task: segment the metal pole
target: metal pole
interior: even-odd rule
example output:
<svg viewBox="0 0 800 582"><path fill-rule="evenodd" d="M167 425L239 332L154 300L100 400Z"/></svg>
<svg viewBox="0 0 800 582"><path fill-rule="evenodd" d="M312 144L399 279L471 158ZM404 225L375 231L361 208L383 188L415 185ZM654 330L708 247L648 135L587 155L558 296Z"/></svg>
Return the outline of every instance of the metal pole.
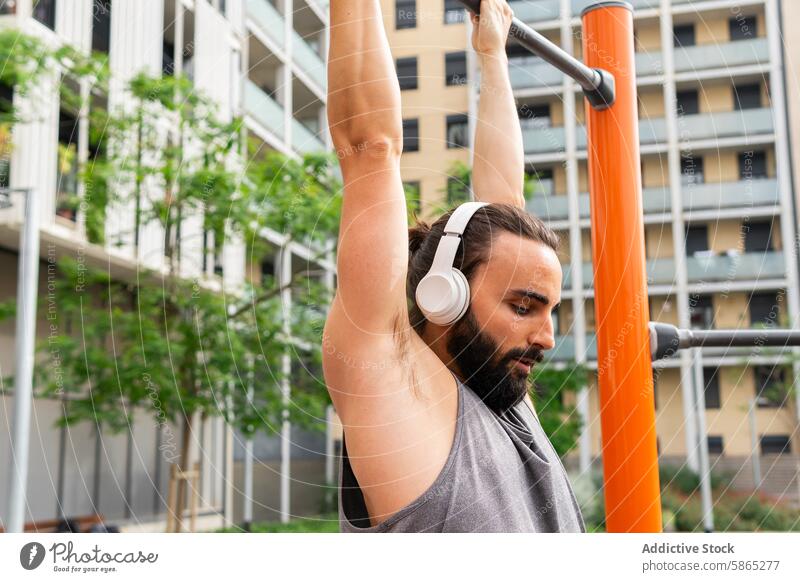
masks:
<svg viewBox="0 0 800 582"><path fill-rule="evenodd" d="M245 444L244 473L244 486L243 517L244 527L248 532L252 524L253 514L253 437L247 437ZM249 379L250 383L247 393L248 404L252 406L254 394L251 375Z"/></svg>
<svg viewBox="0 0 800 582"><path fill-rule="evenodd" d="M702 361L702 354L700 349L696 349L693 363L694 377L694 388L695 396L694 401L696 405L697 431L698 437L697 442L699 446L701 499L702 504L704 529L708 533L712 532L714 527L712 497L711 491L709 458L707 432L705 417L705 382Z"/></svg>
<svg viewBox="0 0 800 582"><path fill-rule="evenodd" d="M751 443L751 462L753 470L754 487L757 492L761 484L761 474L760 459L759 442L757 433L756 410L757 398L752 398L750 401L749 414L748 412L749 419Z"/></svg>
<svg viewBox="0 0 800 582"><path fill-rule="evenodd" d="M598 367L605 500L607 532L660 532L662 528L652 371L648 330L649 312L645 254L636 87L634 69L633 13L629 5L615 2L595 5L583 13L583 53L587 63L608 65L617 82L615 103L606 111L587 108L588 159L591 206L591 231L597 329Z"/></svg>
<svg viewBox="0 0 800 582"><path fill-rule="evenodd" d="M651 353L654 360L664 358L675 354L678 350L697 347L751 347L755 348L800 346L800 330L786 329L761 329L707 330L681 329L668 324L652 322L649 325L650 333Z"/></svg>
<svg viewBox="0 0 800 582"><path fill-rule="evenodd" d="M7 531L13 533L23 532L26 506L26 489L29 459L30 418L32 406L32 389L35 341L35 330L38 288L39 244L39 201L30 189L23 190L25 198L25 211L20 240L17 299L18 307L16 318L16 341L14 407L14 430L12 443L10 475L9 517Z"/></svg>
<svg viewBox="0 0 800 582"><path fill-rule="evenodd" d="M609 72L599 68L591 68L560 48L545 37L514 16L509 33L509 37L514 38L519 44L555 67L576 81L582 88L588 101L595 110L603 110L613 105L615 98L615 86L614 77ZM480 0L460 0L468 10L476 14L480 14ZM605 4L621 6L631 6L624 2L605 3Z"/></svg>

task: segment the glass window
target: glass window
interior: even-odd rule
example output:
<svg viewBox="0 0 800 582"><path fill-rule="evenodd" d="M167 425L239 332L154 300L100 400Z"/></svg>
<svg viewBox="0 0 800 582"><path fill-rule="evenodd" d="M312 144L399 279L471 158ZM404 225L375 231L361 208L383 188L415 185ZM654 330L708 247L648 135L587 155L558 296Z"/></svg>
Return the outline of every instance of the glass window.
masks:
<svg viewBox="0 0 800 582"><path fill-rule="evenodd" d="M776 408L781 407L786 403L787 397L786 374L783 368L772 366L753 366L757 403L758 408Z"/></svg>
<svg viewBox="0 0 800 582"><path fill-rule="evenodd" d="M789 435L765 435L760 438L761 454L787 454L791 453L791 444Z"/></svg>
<svg viewBox="0 0 800 582"><path fill-rule="evenodd" d="M92 50L99 52L108 53L110 48L111 5L111 0L94 0L93 4L92 23Z"/></svg>
<svg viewBox="0 0 800 582"><path fill-rule="evenodd" d="M752 327L774 326L778 323L779 308L778 295L774 292L760 293L754 293L749 296L748 307L750 315L750 323Z"/></svg>
<svg viewBox="0 0 800 582"><path fill-rule="evenodd" d="M469 146L469 131L468 116L465 114L460 114L456 115L447 115L447 125L446 129L447 133L447 148L465 148Z"/></svg>
<svg viewBox="0 0 800 582"><path fill-rule="evenodd" d="M743 229L745 233L745 252L751 253L754 252L768 252L773 250L772 235L772 222L748 222L743 225Z"/></svg>
<svg viewBox="0 0 800 582"><path fill-rule="evenodd" d="M682 185L687 186L691 186L704 183L704 157L691 153L682 153L681 158L681 177Z"/></svg>
<svg viewBox="0 0 800 582"><path fill-rule="evenodd" d="M419 119L407 119L403 121L403 152L414 152L419 151Z"/></svg>
<svg viewBox="0 0 800 582"><path fill-rule="evenodd" d="M737 110L756 109L761 107L761 88L759 84L751 84L749 85L741 85L733 87L734 107Z"/></svg>
<svg viewBox="0 0 800 582"><path fill-rule="evenodd" d="M703 370L705 389L704 387L705 403L705 409L720 409L720 392L718 368L712 367L705 367Z"/></svg>
<svg viewBox="0 0 800 582"><path fill-rule="evenodd" d="M678 115L693 115L699 113L699 97L698 90L694 89L692 90L680 91L676 93L677 101L677 111Z"/></svg>
<svg viewBox="0 0 800 582"><path fill-rule="evenodd" d="M33 9L33 18L52 30L55 29L56 0L34 0Z"/></svg>
<svg viewBox="0 0 800 582"><path fill-rule="evenodd" d="M399 83L401 90L413 90L418 88L418 68L417 57L409 57L405 58L398 58L396 61L396 70Z"/></svg>
<svg viewBox="0 0 800 582"><path fill-rule="evenodd" d="M747 40L755 37L757 32L757 21L755 16L751 16L747 17L737 17L729 19L729 29L731 41Z"/></svg>
<svg viewBox="0 0 800 582"><path fill-rule="evenodd" d="M686 252L687 256L691 256L698 252L706 251L709 250L708 237L708 229L707 225L689 225L686 229Z"/></svg>
<svg viewBox="0 0 800 582"><path fill-rule="evenodd" d="M444 0L444 24L456 24L465 22L466 18L466 12L464 7L459 0Z"/></svg>
<svg viewBox="0 0 800 582"><path fill-rule="evenodd" d="M714 325L714 312L712 296L708 295L701 295L691 294L689 300L690 322L692 329L699 329L706 330L713 329Z"/></svg>
<svg viewBox="0 0 800 582"><path fill-rule="evenodd" d="M738 157L739 161L740 179L744 180L749 179L764 179L768 178L766 158L766 153L762 151L741 152Z"/></svg>
<svg viewBox="0 0 800 582"><path fill-rule="evenodd" d="M695 45L695 28L694 24L687 24L683 25L677 25L673 27L673 41L675 47L687 46L691 46Z"/></svg>
<svg viewBox="0 0 800 582"><path fill-rule="evenodd" d="M707 438L708 448L708 452L711 454L721 455L724 454L724 450L723 437L719 435L709 435Z"/></svg>
<svg viewBox="0 0 800 582"><path fill-rule="evenodd" d="M448 86L462 85L466 83L467 77L466 52L447 53L445 56L446 84Z"/></svg>
<svg viewBox="0 0 800 582"><path fill-rule="evenodd" d="M396 0L395 5L396 25L396 29L400 29L415 28L417 19L416 6L416 0Z"/></svg>

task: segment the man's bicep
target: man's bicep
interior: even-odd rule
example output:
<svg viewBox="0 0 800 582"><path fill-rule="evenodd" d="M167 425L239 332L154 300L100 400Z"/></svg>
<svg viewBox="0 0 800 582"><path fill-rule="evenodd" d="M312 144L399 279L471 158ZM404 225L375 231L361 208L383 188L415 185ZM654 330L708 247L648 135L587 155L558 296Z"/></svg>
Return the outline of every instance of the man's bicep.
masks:
<svg viewBox="0 0 800 582"><path fill-rule="evenodd" d="M343 160L342 165L345 186L337 260L338 282L337 295L353 324L365 331L376 333L391 332L397 309L406 305L406 279L408 264L408 229L405 200L398 162L392 157L375 157L363 153L359 159Z"/></svg>

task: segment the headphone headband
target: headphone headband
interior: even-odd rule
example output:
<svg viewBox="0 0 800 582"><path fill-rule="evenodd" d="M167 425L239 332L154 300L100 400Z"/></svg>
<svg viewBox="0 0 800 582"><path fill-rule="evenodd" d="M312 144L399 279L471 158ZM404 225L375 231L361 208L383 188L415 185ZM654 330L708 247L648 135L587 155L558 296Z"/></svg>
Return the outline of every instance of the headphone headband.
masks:
<svg viewBox="0 0 800 582"><path fill-rule="evenodd" d="M444 228L444 233L439 241L432 265L429 273L449 273L453 266L459 243L466 227L476 211L489 204L485 202L466 202L456 208L447 222Z"/></svg>

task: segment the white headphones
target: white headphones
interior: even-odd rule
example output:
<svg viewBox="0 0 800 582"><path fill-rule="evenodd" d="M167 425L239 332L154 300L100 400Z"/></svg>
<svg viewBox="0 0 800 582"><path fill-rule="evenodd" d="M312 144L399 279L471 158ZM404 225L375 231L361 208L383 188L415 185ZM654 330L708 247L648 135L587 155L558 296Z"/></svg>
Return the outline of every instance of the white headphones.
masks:
<svg viewBox="0 0 800 582"><path fill-rule="evenodd" d="M436 325L449 325L459 320L467 310L470 300L470 292L467 280L463 273L453 266L458 247L467 224L478 209L489 204L485 202L467 202L456 208L447 222L437 248L431 268L416 288L415 296L417 304L427 319Z"/></svg>

